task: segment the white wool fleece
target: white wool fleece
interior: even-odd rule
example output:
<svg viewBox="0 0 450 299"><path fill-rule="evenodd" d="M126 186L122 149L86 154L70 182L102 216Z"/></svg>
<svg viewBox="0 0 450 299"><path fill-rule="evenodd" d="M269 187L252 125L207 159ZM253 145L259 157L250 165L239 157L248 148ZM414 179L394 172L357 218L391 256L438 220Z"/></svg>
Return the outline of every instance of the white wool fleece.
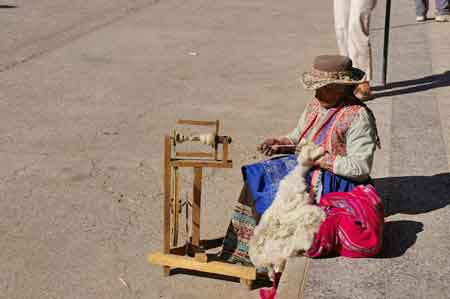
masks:
<svg viewBox="0 0 450 299"><path fill-rule="evenodd" d="M289 257L308 250L311 246L315 234L318 230L322 222L325 218L325 214L321 209L310 202L309 195L306 191L305 175L312 165L312 161L316 160L324 154L323 149L313 144L303 144L298 159L298 164L280 183L278 191L272 204L265 212L255 229L254 234L249 243L249 255L251 260L256 267L260 267L265 266L271 268L274 266L280 265Z"/></svg>

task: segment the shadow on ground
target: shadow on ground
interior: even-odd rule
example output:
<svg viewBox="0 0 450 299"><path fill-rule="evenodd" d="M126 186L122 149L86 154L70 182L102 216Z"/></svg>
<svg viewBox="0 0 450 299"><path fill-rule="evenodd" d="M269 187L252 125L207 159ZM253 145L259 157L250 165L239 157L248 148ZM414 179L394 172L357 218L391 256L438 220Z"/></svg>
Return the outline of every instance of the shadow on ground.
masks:
<svg viewBox="0 0 450 299"><path fill-rule="evenodd" d="M409 27L422 26L430 23L434 23L435 19L434 17L427 17L426 21L422 22L410 23L397 25L391 26L388 28L391 30L400 29ZM377 27L370 30L371 32L380 31L384 31L385 27L384 26L382 27Z"/></svg>
<svg viewBox="0 0 450 299"><path fill-rule="evenodd" d="M416 242L418 234L423 231L423 224L420 222L405 220L401 220L399 221L392 221L385 223L383 246L381 253L376 257L381 258L392 258L401 256Z"/></svg>
<svg viewBox="0 0 450 299"><path fill-rule="evenodd" d="M4 5L0 5L0 9L8 9L17 8L17 6L15 5L6 5L2 4Z"/></svg>
<svg viewBox="0 0 450 299"><path fill-rule="evenodd" d="M450 173L444 173L431 176L416 176L394 177L374 179L374 183L378 193L383 200L385 207L385 216L387 217L398 213L409 214L418 214L425 213L442 208L450 204Z"/></svg>
<svg viewBox="0 0 450 299"><path fill-rule="evenodd" d="M384 86L376 86L371 89L374 91L374 98L390 97L395 96L425 91L436 88L446 87L450 86L450 71L446 71L441 74L437 74L415 79L401 81L389 83Z"/></svg>
<svg viewBox="0 0 450 299"><path fill-rule="evenodd" d="M395 177L375 179L374 183L378 193L383 200L385 207L385 216L387 217L398 213L407 214L420 214L443 208L450 204L450 173L443 173L432 176L417 176ZM383 250L378 257L381 258L389 258L398 257L402 255L416 242L418 234L424 230L424 226L421 222L406 220L390 221L385 223Z"/></svg>
<svg viewBox="0 0 450 299"><path fill-rule="evenodd" d="M231 282L240 283L240 279L239 278L223 275L198 271L178 268L170 270L170 275L186 275L206 278L210 279L214 279L223 281L227 281ZM260 275L252 284L251 289L258 289L264 287L271 287L272 283L267 276Z"/></svg>

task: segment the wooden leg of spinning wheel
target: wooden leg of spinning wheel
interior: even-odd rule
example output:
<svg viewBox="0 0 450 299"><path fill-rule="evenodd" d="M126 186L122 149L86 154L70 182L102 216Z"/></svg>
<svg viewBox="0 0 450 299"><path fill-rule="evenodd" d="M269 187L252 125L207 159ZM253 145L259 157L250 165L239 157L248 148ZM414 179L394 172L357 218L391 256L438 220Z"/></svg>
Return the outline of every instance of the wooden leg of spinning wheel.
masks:
<svg viewBox="0 0 450 299"><path fill-rule="evenodd" d="M170 275L170 267L166 266L163 266L163 275L166 277Z"/></svg>
<svg viewBox="0 0 450 299"><path fill-rule="evenodd" d="M250 290L251 289L252 289L253 284L253 280L240 278L240 283Z"/></svg>
<svg viewBox="0 0 450 299"><path fill-rule="evenodd" d="M186 248L190 241L190 237L189 222L189 206L190 206L188 198L188 194L186 194L185 199L186 197L185 208L185 247L186 245ZM185 255L187 252L187 247L186 250Z"/></svg>
<svg viewBox="0 0 450 299"><path fill-rule="evenodd" d="M200 224L201 206L202 172L202 167L194 167L194 179L193 196L192 219L192 243L195 248L199 248L200 244Z"/></svg>
<svg viewBox="0 0 450 299"><path fill-rule="evenodd" d="M175 247L178 245L179 225L179 213L180 205L179 200L180 202L179 189L179 171L177 167L175 167L174 170L174 203L173 216L172 214L173 220L173 231L172 242L172 246Z"/></svg>
<svg viewBox="0 0 450 299"><path fill-rule="evenodd" d="M170 189L171 177L171 167L170 163L171 151L171 141L169 136L165 136L164 161L164 193L163 216L163 253L168 254L170 250L170 195L171 187ZM164 265L163 270L164 276L169 276L170 272L170 267Z"/></svg>
<svg viewBox="0 0 450 299"><path fill-rule="evenodd" d="M165 136L164 161L164 193L163 216L163 253L168 254L170 249L170 200L170 195L171 187L170 189L171 177L171 167L170 163L171 151L171 143L170 136Z"/></svg>
<svg viewBox="0 0 450 299"><path fill-rule="evenodd" d="M216 142L214 145L214 150L213 154L214 156L214 160L218 161L218 145ZM216 120L215 129L215 135L218 136L219 134L219 120Z"/></svg>

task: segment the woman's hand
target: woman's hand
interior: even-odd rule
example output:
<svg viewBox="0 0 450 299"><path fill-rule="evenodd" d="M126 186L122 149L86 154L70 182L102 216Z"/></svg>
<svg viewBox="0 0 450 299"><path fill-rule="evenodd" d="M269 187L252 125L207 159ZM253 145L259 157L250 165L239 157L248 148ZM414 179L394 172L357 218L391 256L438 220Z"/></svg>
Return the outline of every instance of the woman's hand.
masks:
<svg viewBox="0 0 450 299"><path fill-rule="evenodd" d="M296 146L296 151L298 154L301 161L303 161L303 164L309 167L314 166L322 166L318 163L324 155L325 153L324 149L321 146L314 143L310 141L302 140L301 140L299 144Z"/></svg>
<svg viewBox="0 0 450 299"><path fill-rule="evenodd" d="M269 156L271 156L275 154L282 154L293 153L295 150L295 146L293 146L289 138L285 137L276 138L274 137L269 137L264 140L257 148L258 151L263 154Z"/></svg>
<svg viewBox="0 0 450 299"><path fill-rule="evenodd" d="M257 148L257 150L261 153L265 155L270 156L276 153L276 149L278 148L272 148L273 146L281 144L279 143L281 142L277 139L279 138L275 138L269 137L271 138L266 138Z"/></svg>

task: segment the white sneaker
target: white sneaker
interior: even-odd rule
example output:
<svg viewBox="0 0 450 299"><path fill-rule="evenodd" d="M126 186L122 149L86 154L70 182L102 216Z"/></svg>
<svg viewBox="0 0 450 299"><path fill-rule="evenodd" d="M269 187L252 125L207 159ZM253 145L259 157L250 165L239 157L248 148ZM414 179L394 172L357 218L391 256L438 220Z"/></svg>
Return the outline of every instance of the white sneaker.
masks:
<svg viewBox="0 0 450 299"><path fill-rule="evenodd" d="M435 16L435 21L438 22L448 22L449 20L449 16L447 15L439 15Z"/></svg>
<svg viewBox="0 0 450 299"><path fill-rule="evenodd" d="M424 16L417 16L416 19L417 22L422 22L426 21L426 17Z"/></svg>

